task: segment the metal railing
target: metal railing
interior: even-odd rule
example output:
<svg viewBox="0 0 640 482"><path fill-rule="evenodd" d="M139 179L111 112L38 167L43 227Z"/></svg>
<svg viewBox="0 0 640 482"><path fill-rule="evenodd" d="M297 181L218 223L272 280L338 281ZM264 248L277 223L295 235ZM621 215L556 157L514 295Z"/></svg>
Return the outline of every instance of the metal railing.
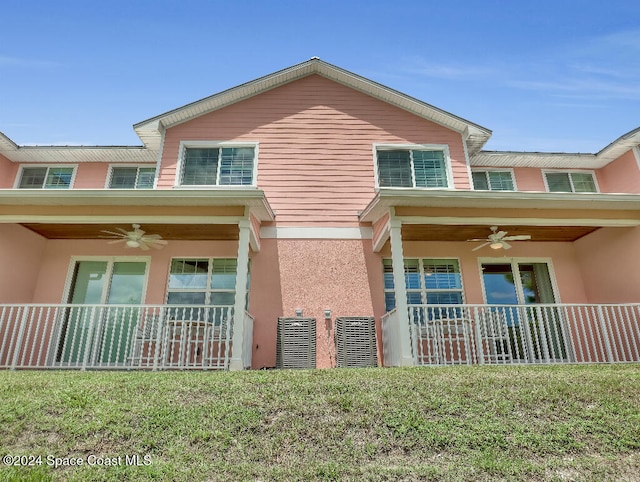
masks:
<svg viewBox="0 0 640 482"><path fill-rule="evenodd" d="M466 305L409 305L409 320L413 355L416 365L568 363L611 363L640 361L640 304L544 304L522 305Z"/></svg>
<svg viewBox="0 0 640 482"><path fill-rule="evenodd" d="M65 304L53 305L25 304L21 305L0 305L0 368L121 369L161 370L170 369L228 369L232 346L233 306L141 305L87 305ZM253 319L248 314L244 317L245 327L244 347L248 346L249 352L243 354L243 362L250 367Z"/></svg>

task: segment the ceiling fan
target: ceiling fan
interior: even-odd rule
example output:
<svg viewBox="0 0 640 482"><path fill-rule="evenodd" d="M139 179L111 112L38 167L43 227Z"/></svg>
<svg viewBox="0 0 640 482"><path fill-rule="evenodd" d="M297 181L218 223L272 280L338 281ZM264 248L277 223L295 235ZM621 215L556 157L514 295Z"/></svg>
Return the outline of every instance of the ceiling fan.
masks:
<svg viewBox="0 0 640 482"><path fill-rule="evenodd" d="M488 245L493 249L510 249L511 245L506 241L513 241L530 240L532 236L527 234L507 236L507 231L498 231L498 226L491 226L490 228L492 232L487 238L473 239L467 240L473 242L480 241L484 241L484 243L472 249L472 251L478 250Z"/></svg>
<svg viewBox="0 0 640 482"><path fill-rule="evenodd" d="M110 238L114 240L107 243L112 244L124 242L126 247L135 248L139 248L144 251L149 250L150 247L159 249L163 246L168 244L167 240L163 240L161 236L157 234L146 234L146 232L140 228L140 224L132 224L133 230L131 231L127 231L119 227L115 228L118 232L103 230L101 231L111 236L102 236L105 238Z"/></svg>

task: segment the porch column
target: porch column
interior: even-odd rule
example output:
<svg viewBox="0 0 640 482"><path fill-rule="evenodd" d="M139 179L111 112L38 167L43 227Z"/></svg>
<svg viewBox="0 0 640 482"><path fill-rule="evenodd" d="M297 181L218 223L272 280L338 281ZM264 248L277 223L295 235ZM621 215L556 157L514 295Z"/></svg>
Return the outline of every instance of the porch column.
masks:
<svg viewBox="0 0 640 482"><path fill-rule="evenodd" d="M241 370L245 369L243 361L245 357L243 353L244 337L244 321L246 306L247 283L248 277L250 234L250 221L247 219L239 221L239 235L237 261L237 270L235 290L235 298L233 324L232 351L229 367L230 370Z"/></svg>
<svg viewBox="0 0 640 482"><path fill-rule="evenodd" d="M402 224L400 220L396 219L390 219L390 240L394 283L398 326L396 327L398 334L399 345L397 348L400 354L400 366L412 366L415 364L411 342L408 311L407 296L404 268L404 259L402 243L401 228Z"/></svg>

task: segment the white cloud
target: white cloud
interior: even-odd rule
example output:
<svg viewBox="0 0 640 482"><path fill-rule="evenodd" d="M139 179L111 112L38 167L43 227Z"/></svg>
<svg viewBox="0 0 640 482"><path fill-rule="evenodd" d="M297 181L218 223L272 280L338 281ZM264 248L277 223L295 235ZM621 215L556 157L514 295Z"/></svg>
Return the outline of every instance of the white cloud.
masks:
<svg viewBox="0 0 640 482"><path fill-rule="evenodd" d="M498 76L501 72L489 67L470 64L454 63L440 63L428 62L422 58L416 57L411 58L402 59L402 70L407 73L442 79L465 79L481 77L485 78L490 77Z"/></svg>

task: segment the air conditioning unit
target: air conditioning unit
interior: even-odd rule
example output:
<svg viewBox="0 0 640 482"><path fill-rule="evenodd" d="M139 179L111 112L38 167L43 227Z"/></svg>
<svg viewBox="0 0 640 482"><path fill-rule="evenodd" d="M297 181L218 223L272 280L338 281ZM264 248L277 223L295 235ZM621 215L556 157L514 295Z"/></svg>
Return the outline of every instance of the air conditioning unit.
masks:
<svg viewBox="0 0 640 482"><path fill-rule="evenodd" d="M335 326L336 367L373 367L377 366L377 354L375 324L375 319L372 317L337 317Z"/></svg>
<svg viewBox="0 0 640 482"><path fill-rule="evenodd" d="M316 368L316 318L309 318L295 317L293 318L278 318L277 335L276 368Z"/></svg>

